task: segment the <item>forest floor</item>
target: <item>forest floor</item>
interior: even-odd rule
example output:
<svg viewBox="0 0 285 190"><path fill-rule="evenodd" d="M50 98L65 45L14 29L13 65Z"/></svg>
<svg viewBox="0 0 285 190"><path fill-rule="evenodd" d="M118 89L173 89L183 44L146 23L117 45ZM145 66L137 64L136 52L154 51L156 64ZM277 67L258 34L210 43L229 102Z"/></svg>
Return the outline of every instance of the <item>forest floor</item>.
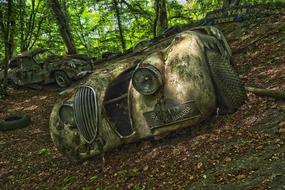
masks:
<svg viewBox="0 0 285 190"><path fill-rule="evenodd" d="M49 132L49 116L52 108L58 96L58 91L54 86L49 86L40 91L32 90L24 90L13 91L5 101L0 103L0 118L16 112L23 112L32 115L32 122L29 127L7 132L0 132L0 189L59 189L175 189L285 189L285 101L277 100L248 93L248 100L235 114L210 118L194 128L179 131L159 140L148 139L141 142L122 146L105 155L106 162L103 170L100 156L81 162L74 162L70 161L60 154L53 145ZM279 15L249 22L225 24L217 26L224 31L232 48L235 65L242 79L247 86L251 86L281 90L285 88L285 16Z"/></svg>

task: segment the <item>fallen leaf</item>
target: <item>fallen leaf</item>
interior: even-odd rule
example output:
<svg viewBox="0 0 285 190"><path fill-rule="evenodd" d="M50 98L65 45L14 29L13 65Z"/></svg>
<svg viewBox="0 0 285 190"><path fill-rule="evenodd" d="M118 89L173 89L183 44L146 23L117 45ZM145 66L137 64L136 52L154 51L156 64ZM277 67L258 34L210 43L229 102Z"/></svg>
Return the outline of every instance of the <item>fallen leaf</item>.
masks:
<svg viewBox="0 0 285 190"><path fill-rule="evenodd" d="M143 167L143 171L147 171L149 168L149 166L147 165Z"/></svg>
<svg viewBox="0 0 285 190"><path fill-rule="evenodd" d="M284 134L285 134L285 128L280 128L278 131L279 133Z"/></svg>
<svg viewBox="0 0 285 190"><path fill-rule="evenodd" d="M226 157L225 160L226 162L230 162L232 159L230 157Z"/></svg>
<svg viewBox="0 0 285 190"><path fill-rule="evenodd" d="M285 126L285 121L281 121L279 124L279 126Z"/></svg>
<svg viewBox="0 0 285 190"><path fill-rule="evenodd" d="M246 175L242 174L238 175L236 178L239 180L245 179L246 177Z"/></svg>
<svg viewBox="0 0 285 190"><path fill-rule="evenodd" d="M130 188L134 187L134 183L130 183L127 185L128 189L132 189Z"/></svg>
<svg viewBox="0 0 285 190"><path fill-rule="evenodd" d="M197 165L197 168L200 169L202 167L203 163L199 162Z"/></svg>
<svg viewBox="0 0 285 190"><path fill-rule="evenodd" d="M250 116L252 117L249 117L244 120L244 124L248 126L252 125L257 119L258 118L254 116Z"/></svg>

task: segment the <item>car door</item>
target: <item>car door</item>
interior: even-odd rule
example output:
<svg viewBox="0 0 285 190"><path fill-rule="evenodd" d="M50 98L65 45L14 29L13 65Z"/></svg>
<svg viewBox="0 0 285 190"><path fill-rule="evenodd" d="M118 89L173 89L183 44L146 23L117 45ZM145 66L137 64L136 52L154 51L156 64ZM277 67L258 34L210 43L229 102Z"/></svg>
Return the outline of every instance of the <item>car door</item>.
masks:
<svg viewBox="0 0 285 190"><path fill-rule="evenodd" d="M15 84L18 85L22 86L20 85L22 85L21 78L21 74L20 69L21 71L20 64L20 58L16 58L14 59L9 63L8 76L8 80L9 80Z"/></svg>
<svg viewBox="0 0 285 190"><path fill-rule="evenodd" d="M34 55L33 58L34 62L38 65L40 69L39 70L36 74L35 72L35 77L41 78L42 80L45 84L50 82L51 81L50 76L52 69L53 71L52 67L53 67L51 63L54 62L54 55L51 51L47 50L43 50Z"/></svg>
<svg viewBox="0 0 285 190"><path fill-rule="evenodd" d="M43 82L42 69L41 65L34 61L35 60L31 57L22 57L20 61L20 68L18 71L18 76L20 76L20 78L22 85L32 84L37 83Z"/></svg>

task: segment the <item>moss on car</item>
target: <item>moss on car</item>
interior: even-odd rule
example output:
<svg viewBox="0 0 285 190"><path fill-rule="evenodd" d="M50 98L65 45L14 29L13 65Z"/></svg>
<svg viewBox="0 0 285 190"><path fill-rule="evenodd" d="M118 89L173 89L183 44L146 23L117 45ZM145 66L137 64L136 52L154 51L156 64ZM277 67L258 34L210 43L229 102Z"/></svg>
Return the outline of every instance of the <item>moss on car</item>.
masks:
<svg viewBox="0 0 285 190"><path fill-rule="evenodd" d="M234 69L230 66L231 52L225 38L218 29L211 27L199 27L162 39L148 47L132 53L126 56L120 57L105 63L106 67L96 70L83 85L76 87L55 105L50 118L50 128L52 140L61 153L73 159L84 159L114 148L122 144L137 141L141 139L164 134L179 129L195 125L204 120L220 108L223 113L232 113L242 104L246 97L244 88ZM227 85L223 87L221 80Z"/></svg>
<svg viewBox="0 0 285 190"><path fill-rule="evenodd" d="M18 86L22 86L34 84L46 84L50 83L55 82L61 87L66 87L71 84L72 80L76 80L80 79L88 74L92 72L92 68L91 59L84 55L74 55L60 56L53 54L50 50L39 48L34 50L24 52L16 56L10 60L9 64L8 77L8 81L13 84ZM0 79L4 77L2 75L0 72Z"/></svg>

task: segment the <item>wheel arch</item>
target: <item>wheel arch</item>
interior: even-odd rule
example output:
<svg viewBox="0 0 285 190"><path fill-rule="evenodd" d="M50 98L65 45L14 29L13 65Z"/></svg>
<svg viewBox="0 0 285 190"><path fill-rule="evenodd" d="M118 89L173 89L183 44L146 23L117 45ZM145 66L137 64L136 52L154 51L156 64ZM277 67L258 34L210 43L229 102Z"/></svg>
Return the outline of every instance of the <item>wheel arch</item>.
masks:
<svg viewBox="0 0 285 190"><path fill-rule="evenodd" d="M59 68L60 69L55 69L51 71L50 72L49 77L54 80L54 74L57 72L64 72L71 80L73 77L73 75L69 72L66 71L66 70Z"/></svg>

